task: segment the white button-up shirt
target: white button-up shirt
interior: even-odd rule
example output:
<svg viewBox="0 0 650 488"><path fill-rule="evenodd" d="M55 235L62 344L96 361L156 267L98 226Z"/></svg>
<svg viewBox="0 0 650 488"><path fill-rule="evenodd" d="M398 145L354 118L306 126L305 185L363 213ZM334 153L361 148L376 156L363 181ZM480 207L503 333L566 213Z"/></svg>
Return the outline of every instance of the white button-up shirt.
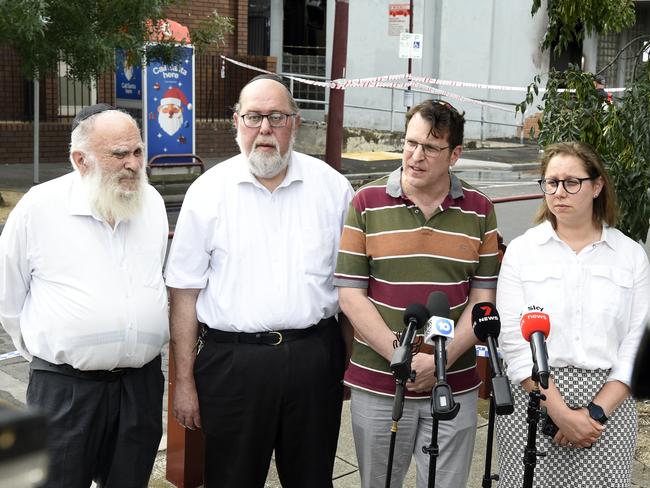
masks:
<svg viewBox="0 0 650 488"><path fill-rule="evenodd" d="M166 282L169 287L201 289L196 306L198 320L218 330L251 332L305 328L338 312L338 296L332 281L340 235L353 190L347 179L323 162L293 151L286 176L277 189L271 193L250 173L245 159L241 154L219 164L196 180L186 194L177 224L166 268Z"/></svg>
<svg viewBox="0 0 650 488"><path fill-rule="evenodd" d="M530 348L521 335L520 316L532 305L541 306L550 319L550 332L547 342L550 366L560 367L570 365L586 369L612 369L608 380L618 380L629 385L635 356L644 327L650 318L650 291L648 258L641 246L613 228L605 227L599 242L588 246L576 254L567 244L560 240L549 222L544 222L512 241L507 249L498 280L497 305L502 321L502 328L499 341L508 369L508 375L513 383L519 383L531 375L533 363Z"/></svg>
<svg viewBox="0 0 650 488"><path fill-rule="evenodd" d="M11 214L0 237L0 321L21 354L28 359L35 356L53 363L65 363L82 370L109 370L119 367L140 367L157 356L168 339L167 295L162 276L162 269L168 234L167 216L162 199L153 187L147 185L141 211L130 220L118 222L114 229L92 214L79 174L75 172L32 188L20 201Z"/></svg>

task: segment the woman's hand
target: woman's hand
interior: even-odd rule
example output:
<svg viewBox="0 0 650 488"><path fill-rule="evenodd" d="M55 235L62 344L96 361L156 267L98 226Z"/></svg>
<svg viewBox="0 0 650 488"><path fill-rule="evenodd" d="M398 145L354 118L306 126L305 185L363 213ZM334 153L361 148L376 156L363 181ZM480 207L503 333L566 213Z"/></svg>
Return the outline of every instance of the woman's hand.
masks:
<svg viewBox="0 0 650 488"><path fill-rule="evenodd" d="M561 411L560 415L556 415L553 420L559 429L558 433L554 436L554 441L561 446L588 448L598 440L605 428L606 427L591 418L586 408L574 409L566 408Z"/></svg>

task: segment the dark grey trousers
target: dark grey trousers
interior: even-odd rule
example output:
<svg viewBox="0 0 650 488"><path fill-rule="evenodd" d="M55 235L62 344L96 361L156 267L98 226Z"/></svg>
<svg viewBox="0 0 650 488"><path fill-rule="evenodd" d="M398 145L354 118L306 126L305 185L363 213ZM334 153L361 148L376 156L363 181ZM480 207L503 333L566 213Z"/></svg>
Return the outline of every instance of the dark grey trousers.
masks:
<svg viewBox="0 0 650 488"><path fill-rule="evenodd" d="M161 370L161 361L159 356L142 368L134 369L112 381L91 380L32 368L27 393L27 403L45 414L48 420L48 447L50 458L48 480L44 486L48 488L88 488L93 480L102 488L141 488L147 486L162 433L162 400L164 380Z"/></svg>

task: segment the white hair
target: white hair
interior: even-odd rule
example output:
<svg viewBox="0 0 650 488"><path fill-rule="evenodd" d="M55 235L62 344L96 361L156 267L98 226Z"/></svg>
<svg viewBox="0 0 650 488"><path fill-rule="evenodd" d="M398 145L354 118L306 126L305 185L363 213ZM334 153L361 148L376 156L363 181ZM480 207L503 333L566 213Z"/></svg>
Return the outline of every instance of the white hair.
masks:
<svg viewBox="0 0 650 488"><path fill-rule="evenodd" d="M80 152L87 156L94 157L94 151L90 143L90 138L94 129L98 118L104 114L115 113L120 113L124 115L139 129L137 122L129 113L116 109L112 109L97 113L81 121L73 131L72 130L69 151L69 158L72 165L75 170L78 169L72 156L73 152Z"/></svg>

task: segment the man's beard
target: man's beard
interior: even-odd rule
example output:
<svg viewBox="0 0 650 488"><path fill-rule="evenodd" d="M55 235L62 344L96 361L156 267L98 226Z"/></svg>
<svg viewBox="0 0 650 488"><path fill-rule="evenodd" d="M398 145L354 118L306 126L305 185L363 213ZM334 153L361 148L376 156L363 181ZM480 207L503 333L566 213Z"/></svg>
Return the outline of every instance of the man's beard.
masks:
<svg viewBox="0 0 650 488"><path fill-rule="evenodd" d="M254 176L261 178L268 179L273 178L287 168L291 155L295 138L293 134L287 150L284 155L280 154L279 144L275 138L268 139L259 137L254 141L251 151L247 158L249 169ZM265 144L272 144L276 147L274 152L264 152L256 151L256 146L262 142ZM239 135L236 139L241 152L244 153Z"/></svg>
<svg viewBox="0 0 650 488"><path fill-rule="evenodd" d="M183 123L183 116L182 112L178 112L171 117L167 114L163 112L159 112L158 121L161 128L164 132L171 136L175 134L181 127Z"/></svg>
<svg viewBox="0 0 650 488"><path fill-rule="evenodd" d="M87 190L89 203L94 213L106 221L116 222L130 219L140 210L147 182L146 172L142 168L137 174L127 169L123 169L118 172L112 173L104 171L95 160L90 174L81 179ZM124 189L120 183L120 178L134 178L136 182L135 189Z"/></svg>

